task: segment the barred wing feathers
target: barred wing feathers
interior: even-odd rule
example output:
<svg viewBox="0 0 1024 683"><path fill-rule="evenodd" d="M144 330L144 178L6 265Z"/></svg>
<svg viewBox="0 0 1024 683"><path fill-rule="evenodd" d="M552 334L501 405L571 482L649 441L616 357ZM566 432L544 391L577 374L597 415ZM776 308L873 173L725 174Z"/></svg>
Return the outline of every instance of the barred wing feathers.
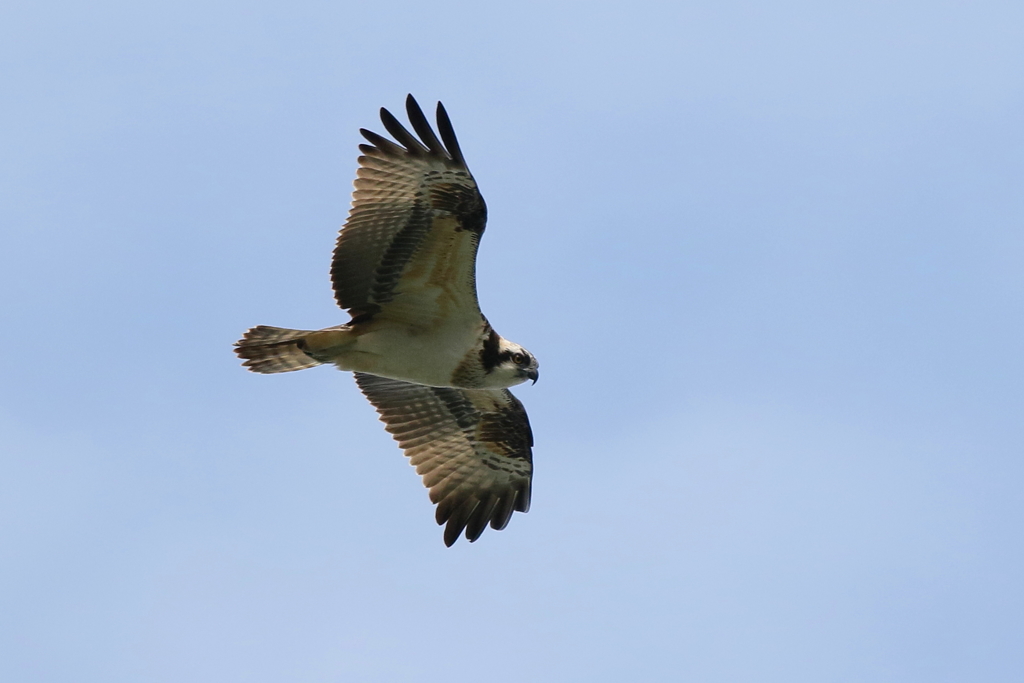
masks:
<svg viewBox="0 0 1024 683"><path fill-rule="evenodd" d="M337 302L355 317L382 315L424 326L454 316L480 317L475 288L475 261L478 244L486 223L486 205L467 167L449 119L441 103L436 110L440 140L411 94L405 101L409 120L418 137L412 134L386 109L381 110L382 123L398 143L365 129L360 132L371 144L362 144L351 212L337 242L330 272Z"/></svg>
<svg viewBox="0 0 1024 683"><path fill-rule="evenodd" d="M507 390L473 390L431 387L355 372L357 384L379 413L382 421L408 457L428 489L431 501L437 505L436 518L438 524L445 524L444 543L450 547L463 532L470 542L476 541L488 525L499 530L505 527L514 511L526 512L530 506L533 438L527 415L520 401Z"/></svg>

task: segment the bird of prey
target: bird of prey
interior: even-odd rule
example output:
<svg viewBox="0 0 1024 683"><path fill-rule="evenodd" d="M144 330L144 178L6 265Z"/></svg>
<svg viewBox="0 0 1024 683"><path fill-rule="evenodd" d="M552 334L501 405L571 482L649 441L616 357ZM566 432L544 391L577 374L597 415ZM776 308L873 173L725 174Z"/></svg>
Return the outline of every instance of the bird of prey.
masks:
<svg viewBox="0 0 1024 683"><path fill-rule="evenodd" d="M437 136L415 99L409 94L405 105L414 136L384 107L379 114L393 141L365 129L359 131L370 144L361 144L352 208L337 240L330 271L336 302L352 316L349 323L316 331L259 326L248 329L234 350L251 371L270 374L298 370L326 363L354 373L355 381L420 475L436 508L436 522L445 525L444 542L449 547L463 534L473 543L487 527L503 530L514 511L526 512L530 506L533 438L525 409L507 388L538 377L538 361L527 349L498 335L480 311L475 286L475 257L486 223L486 205L467 166L449 118L441 102L437 106Z"/></svg>

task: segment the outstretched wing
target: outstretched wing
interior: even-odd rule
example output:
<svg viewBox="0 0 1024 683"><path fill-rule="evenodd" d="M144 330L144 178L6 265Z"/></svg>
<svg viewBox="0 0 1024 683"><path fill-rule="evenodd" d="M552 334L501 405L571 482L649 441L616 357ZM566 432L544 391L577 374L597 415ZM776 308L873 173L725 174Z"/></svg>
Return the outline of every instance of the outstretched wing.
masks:
<svg viewBox="0 0 1024 683"><path fill-rule="evenodd" d="M351 212L339 236L333 258L331 275L337 303L355 318L380 315L424 326L459 315L477 321L480 315L475 286L475 261L478 244L486 223L486 206L464 159L445 109L439 102L436 112L440 141L413 97L409 95L406 102L408 116L418 138L409 132L388 110L381 108L382 123L398 144L366 129L360 131L371 144L362 144Z"/></svg>
<svg viewBox="0 0 1024 683"><path fill-rule="evenodd" d="M463 531L470 542L476 541L489 523L493 529L504 529L514 511L526 512L530 506L533 438L527 415L521 403L507 389L475 390L430 387L355 372L356 383L377 410L386 426L422 477L433 503L437 504L436 517L438 524L445 524L444 543L450 547Z"/></svg>

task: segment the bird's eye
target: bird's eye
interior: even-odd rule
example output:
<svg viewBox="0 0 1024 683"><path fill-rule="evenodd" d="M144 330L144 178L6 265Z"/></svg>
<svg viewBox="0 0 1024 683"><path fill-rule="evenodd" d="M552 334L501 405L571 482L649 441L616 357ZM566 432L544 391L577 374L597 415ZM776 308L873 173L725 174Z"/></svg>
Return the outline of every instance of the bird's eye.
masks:
<svg viewBox="0 0 1024 683"><path fill-rule="evenodd" d="M525 355L521 353L516 352L511 357L513 361L516 365L522 365L526 364L527 360Z"/></svg>

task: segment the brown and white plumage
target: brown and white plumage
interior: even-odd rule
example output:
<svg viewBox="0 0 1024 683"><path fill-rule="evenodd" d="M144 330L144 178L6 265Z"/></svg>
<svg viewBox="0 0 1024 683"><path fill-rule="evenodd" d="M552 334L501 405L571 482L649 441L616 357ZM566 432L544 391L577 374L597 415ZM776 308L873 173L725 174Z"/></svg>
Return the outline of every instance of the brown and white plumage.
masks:
<svg viewBox="0 0 1024 683"><path fill-rule="evenodd" d="M533 439L526 413L521 403L507 390L471 390L430 387L356 372L357 384L377 410L389 433L394 436L429 490L431 502L437 504L436 522L447 525L444 534L445 544L451 546L463 531L471 542L476 540L489 523L494 529L504 529L514 511L526 512L530 505Z"/></svg>
<svg viewBox="0 0 1024 683"><path fill-rule="evenodd" d="M337 303L357 320L360 316L382 314L393 320L426 326L451 323L451 316L480 318L475 287L475 256L486 221L486 205L466 165L446 112L439 102L437 111L438 125L444 144L437 138L415 100L410 96L407 101L408 115L422 142L411 134L385 109L381 108L382 123L402 146L364 129L360 131L372 145L361 145L352 210L337 242L331 272Z"/></svg>
<svg viewBox="0 0 1024 683"><path fill-rule="evenodd" d="M411 94L405 103L414 136L387 109L381 109L381 121L397 143L367 130L360 131L370 144L362 144L352 208L335 247L331 275L336 301L353 316L349 323L315 332L260 326L250 329L235 346L246 367L260 373L286 372L325 363L356 372L356 381L421 475L437 508L437 522L446 525L444 540L450 546L464 530L469 541L475 541L487 525L503 529L513 511L529 509L532 468L532 435L524 408L506 388L538 376L536 359L526 349L497 335L479 309L475 285L476 252L486 224L486 205L466 164L445 109L437 103L438 138Z"/></svg>

